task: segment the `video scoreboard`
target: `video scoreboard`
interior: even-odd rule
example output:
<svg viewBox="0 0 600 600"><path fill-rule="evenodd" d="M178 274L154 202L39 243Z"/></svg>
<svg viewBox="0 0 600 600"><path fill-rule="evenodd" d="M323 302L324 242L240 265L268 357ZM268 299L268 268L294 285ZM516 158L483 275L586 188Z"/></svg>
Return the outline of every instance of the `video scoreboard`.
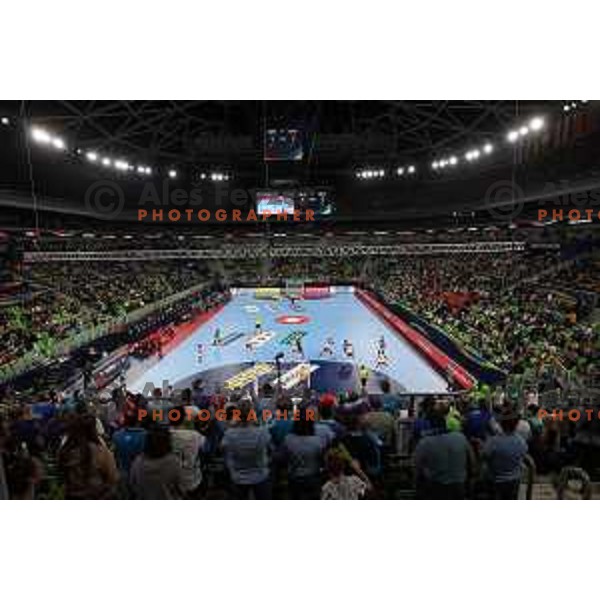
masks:
<svg viewBox="0 0 600 600"><path fill-rule="evenodd" d="M308 210L312 210L315 217L326 217L333 214L335 209L332 190L328 188L298 188L294 189L278 190L274 189L260 190L256 192L256 204L257 214L261 215L267 212L273 215L279 213L293 214L296 210L303 214Z"/></svg>

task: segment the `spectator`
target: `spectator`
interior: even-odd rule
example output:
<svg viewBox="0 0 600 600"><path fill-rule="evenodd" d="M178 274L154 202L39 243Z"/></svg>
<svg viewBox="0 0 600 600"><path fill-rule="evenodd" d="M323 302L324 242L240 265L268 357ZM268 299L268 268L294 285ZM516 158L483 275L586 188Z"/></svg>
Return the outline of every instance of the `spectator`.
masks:
<svg viewBox="0 0 600 600"><path fill-rule="evenodd" d="M10 434L16 445L25 444L29 452L33 454L37 454L44 444L39 421L33 417L32 405L24 405L16 408L13 419Z"/></svg>
<svg viewBox="0 0 600 600"><path fill-rule="evenodd" d="M31 456L27 444L11 435L4 420L0 415L0 500L17 499L34 499L35 487L41 477L42 468L39 460Z"/></svg>
<svg viewBox="0 0 600 600"><path fill-rule="evenodd" d="M269 464L270 454L270 435L267 428L259 426L248 418L253 407L249 401L245 400L239 404L239 413L231 426L227 428L222 440L222 445L226 465L229 472L234 498L245 499L252 496L256 499L270 499L271 493L270 468Z"/></svg>
<svg viewBox="0 0 600 600"><path fill-rule="evenodd" d="M8 433L6 430L6 424L3 418L0 415L0 500L7 500L9 496L8 486L6 477L5 460L5 447L8 440Z"/></svg>
<svg viewBox="0 0 600 600"><path fill-rule="evenodd" d="M24 453L17 452L7 464L6 476L8 487L9 497L14 500L33 500L35 497L35 489L42 479L42 466L39 460Z"/></svg>
<svg viewBox="0 0 600 600"><path fill-rule="evenodd" d="M273 388L268 382L262 386L259 397L256 403L256 408L257 412L262 420L263 410L271 411L273 414L275 410L275 397Z"/></svg>
<svg viewBox="0 0 600 600"><path fill-rule="evenodd" d="M118 472L113 455L97 432L96 418L91 415L85 414L74 416L68 426L66 438L58 456L59 464L64 480L65 488L65 498L70 499L106 499L114 497L115 489L118 479Z"/></svg>
<svg viewBox="0 0 600 600"><path fill-rule="evenodd" d="M192 383L192 390L191 395L192 403L199 408L208 408L210 404L210 395L207 393L203 379L199 378Z"/></svg>
<svg viewBox="0 0 600 600"><path fill-rule="evenodd" d="M133 462L130 473L130 484L135 498L143 500L183 499L182 483L183 475L179 460L172 450L171 433L165 426L154 424L146 434L144 453L137 456Z"/></svg>
<svg viewBox="0 0 600 600"><path fill-rule="evenodd" d="M377 436L382 445L383 450L389 452L394 448L395 438L395 422L393 416L384 407L380 398L374 397L371 401L371 408L373 409L358 417L363 428Z"/></svg>
<svg viewBox="0 0 600 600"><path fill-rule="evenodd" d="M438 423L440 425L439 419L436 419L435 411L436 407L436 402L435 398L431 396L427 396L420 405L418 415L414 422L413 431L414 443L416 444L423 437L440 432L435 427L434 423ZM445 432L445 422L441 430Z"/></svg>
<svg viewBox="0 0 600 600"><path fill-rule="evenodd" d="M346 475L346 468L347 462L339 451L335 450L330 450L326 456L326 463L328 478L321 491L321 499L326 500L354 500L362 498L365 494L369 486L366 482L362 480L356 475Z"/></svg>
<svg viewBox="0 0 600 600"><path fill-rule="evenodd" d="M191 424L186 414L186 410L190 411L191 407L182 407L176 410L179 414L179 419L171 420L172 427L171 431L171 435L173 450L175 454L179 459L182 472L182 480L181 487L185 495L190 498L197 498L200 493L203 478L201 456L206 440L204 436L194 429L187 426Z"/></svg>
<svg viewBox="0 0 600 600"><path fill-rule="evenodd" d="M277 399L275 419L270 429L273 444L276 448L280 447L286 436L292 431L293 425L293 414L294 408L289 398L282 395Z"/></svg>
<svg viewBox="0 0 600 600"><path fill-rule="evenodd" d="M444 430L445 420L443 416L436 414L431 417L433 426L438 433L423 437L417 445L415 452L415 464L417 487L417 496L424 499L462 499L466 497L469 481L474 471L474 459L472 450L466 438L462 432L454 431L448 432Z"/></svg>
<svg viewBox="0 0 600 600"><path fill-rule="evenodd" d="M341 443L358 463L370 479L377 479L381 474L381 452L382 444L376 436L369 432L365 431L356 415L350 415L346 420L347 430L345 434L341 439Z"/></svg>
<svg viewBox="0 0 600 600"><path fill-rule="evenodd" d="M116 431L113 436L112 441L115 452L116 463L120 472L122 481L129 482L129 474L132 462L138 455L143 453L145 445L146 431L141 425L135 414L126 414L124 417L124 424L123 428Z"/></svg>
<svg viewBox="0 0 600 600"><path fill-rule="evenodd" d="M321 486L320 473L323 452L326 445L325 441L315 433L315 421L308 417L305 411L301 409L298 420L293 421L293 431L285 437L283 446L288 466L288 481L291 497L295 499L318 499Z"/></svg>
<svg viewBox="0 0 600 600"><path fill-rule="evenodd" d="M341 438L345 432L345 427L338 421L334 417L334 409L333 405L321 402L318 409L318 417L319 417L317 433L319 436L319 430L326 426L331 432L331 436L328 435L327 438L331 438L330 444Z"/></svg>
<svg viewBox="0 0 600 600"><path fill-rule="evenodd" d="M532 438L532 430L529 421L523 418L519 418L515 431L519 435L520 435L528 445Z"/></svg>
<svg viewBox="0 0 600 600"><path fill-rule="evenodd" d="M380 383L380 388L382 393L381 400L382 407L384 411L394 414L399 411L407 408L406 403L402 401L398 395L391 393L391 388L389 380L383 379Z"/></svg>
<svg viewBox="0 0 600 600"><path fill-rule="evenodd" d="M527 453L527 445L523 438L516 430L519 418L511 408L505 408L500 418L501 434L489 438L483 446L482 457L487 467L492 487L492 494L495 499L517 499L522 471L522 463Z"/></svg>
<svg viewBox="0 0 600 600"><path fill-rule="evenodd" d="M469 440L484 440L492 433L490 421L492 417L491 413L486 407L486 399L477 399L467 408L464 421L463 431Z"/></svg>

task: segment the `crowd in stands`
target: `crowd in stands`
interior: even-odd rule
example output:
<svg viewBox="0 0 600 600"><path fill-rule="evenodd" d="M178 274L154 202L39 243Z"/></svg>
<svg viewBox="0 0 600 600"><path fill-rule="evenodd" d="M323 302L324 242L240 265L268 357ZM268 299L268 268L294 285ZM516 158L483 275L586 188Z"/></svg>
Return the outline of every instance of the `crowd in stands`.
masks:
<svg viewBox="0 0 600 600"><path fill-rule="evenodd" d="M509 254L497 255L432 257L400 262L387 268L388 277L378 289L389 304L401 303L457 339L470 351L509 373L533 372L541 379L547 370L557 367L584 375L595 368L600 349L600 328L590 318L597 305L597 297L592 288L600 282L587 261L569 264L567 268L558 268L560 262L555 254L538 255ZM585 278L585 286L580 285L580 278Z"/></svg>
<svg viewBox="0 0 600 600"><path fill-rule="evenodd" d="M192 263L180 261L38 263L22 269L23 288L18 302L4 303L0 315L0 367L30 352L49 356L57 343L103 322L120 318L171 294L216 277L226 285L280 284L286 280L355 282L381 291L389 303L401 302L454 336L472 351L505 370L533 368L559 354L559 359L573 366L572 355L587 356L597 343L597 335L577 325L567 327L575 318L579 321L589 313L600 286L592 263L578 269L577 264L546 278L540 276L562 261L558 249L549 249L535 253L519 253L401 257L303 258L196 261ZM80 233L68 238L48 232L38 238L24 238L30 249L79 250L109 250L123 246L146 248L181 247L214 243L214 235L220 235L225 243L237 243L240 235L220 231L212 236L176 229L145 232L138 236L126 231L93 235ZM416 241L426 241L428 234L435 242L449 242L456 234L462 242L470 235L494 240L502 232L479 229L473 232L459 228L446 232L420 233ZM324 236L304 243L315 244L334 239L348 242L351 231ZM400 239L411 242L413 236L379 236L373 234L367 238L381 242L398 244ZM447 299L450 294L461 294L465 302L459 306L451 306ZM541 227L539 238L550 242L552 231ZM271 239L278 244L291 243L288 237ZM527 344L533 349L523 352L522 339L535 342ZM550 332L547 345L542 344L547 328ZM259 236L250 238L262 242L268 239ZM481 335L492 330L494 335Z"/></svg>
<svg viewBox="0 0 600 600"><path fill-rule="evenodd" d="M460 398L428 397L419 403L390 393L389 381L382 379L379 394L318 394L306 389L299 400L264 384L259 392L229 393L205 387L201 379L182 391L156 389L145 396L116 388L110 396L76 392L65 399L54 391L32 403L18 403L6 397L0 413L0 489L5 496L18 499L229 499L349 499L415 497L426 499L516 499L537 473L555 473L554 482L563 468L581 464L577 430L572 423L540 418L534 396L523 413L503 397L475 394ZM570 493L587 495L577 486Z"/></svg>
<svg viewBox="0 0 600 600"><path fill-rule="evenodd" d="M596 358L600 353L600 327L591 317L598 304L600 278L592 260L563 262L557 250L536 253L456 254L435 256L330 258L317 260L313 258L273 259L267 267L258 263L248 270L243 263L227 263L225 268L231 281L241 284L285 285L286 281L343 282L356 284L373 289L391 306L402 304L458 341L465 350L507 373L533 373L540 379L557 370L584 376L596 369Z"/></svg>
<svg viewBox="0 0 600 600"><path fill-rule="evenodd" d="M132 263L108 262L99 263L77 262L40 264L31 267L25 278L27 288L17 303L4 304L0 316L0 367L30 353L49 357L59 342L103 323L119 320L156 301L200 283L218 279L225 285L282 285L292 280L354 283L375 289L390 306L401 303L457 340L468 352L489 362L506 372L521 373L532 371L539 375L556 366L582 374L589 372L600 349L599 327L588 319L597 305L599 281L592 264L572 262L562 269L556 268L561 262L556 250L547 252L401 257L367 257L314 259L306 258L237 261Z"/></svg>
<svg viewBox="0 0 600 600"><path fill-rule="evenodd" d="M95 370L101 387L114 378L117 371L117 358L121 357L124 363L129 363L126 357L137 359L159 359L179 330L226 302L230 296L229 291L218 286L203 286L202 288L186 294L184 296L152 310L147 314L127 324L121 323L106 333L63 355L57 356L31 368L19 376L10 378L5 381L4 386L11 389L16 393L31 397L47 392L54 387L66 388L86 380L91 380ZM110 366L102 368L107 360Z"/></svg>
<svg viewBox="0 0 600 600"><path fill-rule="evenodd" d="M35 263L23 275L23 286L14 302L5 301L0 312L0 366L8 364L31 352L35 352L40 356L51 355L54 348L60 342L104 323L117 321L136 311L164 298L209 280L209 276L204 264L163 261L149 264L145 262L100 262Z"/></svg>
<svg viewBox="0 0 600 600"><path fill-rule="evenodd" d="M69 377L87 368L76 358L61 363L51 391L47 369L30 394L15 396L7 386L0 397L0 492L13 498L332 498L397 497L408 479L410 493L421 498L515 498L526 472L559 473L563 467L586 464L579 426L538 419L536 400L472 395L459 401L440 398L413 405L391 394L383 381L381 395L320 396L308 390L300 404L266 386L257 395L243 396L204 389L201 382L176 398L168 391L150 398L133 395L118 387L112 396L59 392ZM469 352L512 374L534 373L539 382L556 369L584 376L598 370L600 337L597 315L600 281L593 257L566 261L554 250L536 252L397 257L295 258L244 261L95 263L80 262L35 264L25 274L17 303L4 300L0 314L0 367L30 353L51 357L58 342L108 321L119 321L172 295L203 283L208 290L160 307L95 342L98 357L125 346L133 357L160 356L162 346L175 334L176 326L227 300L228 285L285 285L286 281L354 283L374 290L391 307L401 304L458 341ZM210 414L207 420L140 418L139 411L159 408ZM285 419L262 419L263 410L288 411ZM399 467L398 456L409 457Z"/></svg>

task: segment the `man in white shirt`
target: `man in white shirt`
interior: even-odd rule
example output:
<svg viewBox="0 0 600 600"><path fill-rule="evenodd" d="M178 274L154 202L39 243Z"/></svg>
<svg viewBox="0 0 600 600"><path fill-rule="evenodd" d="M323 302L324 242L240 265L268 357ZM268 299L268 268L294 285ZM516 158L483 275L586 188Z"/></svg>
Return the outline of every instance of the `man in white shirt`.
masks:
<svg viewBox="0 0 600 600"><path fill-rule="evenodd" d="M205 444L206 438L196 430L188 427L189 423L185 409L180 409L181 418L176 421L171 420L171 436L173 451L178 458L182 469L182 479L181 484L182 490L190 499L198 496L202 482L203 476L202 471L201 454Z"/></svg>

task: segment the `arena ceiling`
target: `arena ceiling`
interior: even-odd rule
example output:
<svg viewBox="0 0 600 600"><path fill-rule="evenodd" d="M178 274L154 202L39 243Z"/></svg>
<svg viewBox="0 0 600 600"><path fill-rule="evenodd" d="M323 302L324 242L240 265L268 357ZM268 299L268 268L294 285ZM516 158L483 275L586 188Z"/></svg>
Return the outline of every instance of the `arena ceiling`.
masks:
<svg viewBox="0 0 600 600"><path fill-rule="evenodd" d="M244 189L250 199L257 189L281 185L326 186L334 191L338 219L371 221L380 220L450 219L479 210L487 212L486 199L495 185L508 182L525 198L546 196L549 186L561 193L570 187L600 186L600 121L597 102L564 105L564 101L244 101L55 101L0 101L0 206L24 207L35 203L38 209L85 214L85 194L99 179L114 178L125 193L126 208L134 213L145 185L151 181L159 189L177 172L172 184L185 190L201 188L209 209L224 189ZM264 161L265 130L292 128L302 132L303 157L299 160ZM100 156L123 157L133 171L119 172L101 167L99 159L92 165L86 157L92 149ZM35 143L30 131L41 126L64 140L67 147L61 151ZM507 140L507 133L525 129L535 116L544 118L544 130L524 136L516 145ZM221 170L230 174L228 181L214 184L204 174ZM458 161L458 166L436 170L436 161L446 158ZM139 176L132 166L152 165L152 174ZM479 148L482 158L469 163L469 149ZM401 165L416 165L410 176L400 175ZM372 168L381 178L361 179L361 175ZM489 145L495 148L489 155L482 150Z"/></svg>
<svg viewBox="0 0 600 600"><path fill-rule="evenodd" d="M133 153L148 160L187 163L213 163L245 169L262 169L263 133L269 127L297 127L305 133L306 159L326 168L353 168L354 164L384 158L388 160L416 159L430 153L471 143L475 139L496 135L512 125L519 114L529 114L544 108L544 102L487 101L92 101L43 101L11 106L14 115L24 110L30 120L53 127L80 144L113 151Z"/></svg>

